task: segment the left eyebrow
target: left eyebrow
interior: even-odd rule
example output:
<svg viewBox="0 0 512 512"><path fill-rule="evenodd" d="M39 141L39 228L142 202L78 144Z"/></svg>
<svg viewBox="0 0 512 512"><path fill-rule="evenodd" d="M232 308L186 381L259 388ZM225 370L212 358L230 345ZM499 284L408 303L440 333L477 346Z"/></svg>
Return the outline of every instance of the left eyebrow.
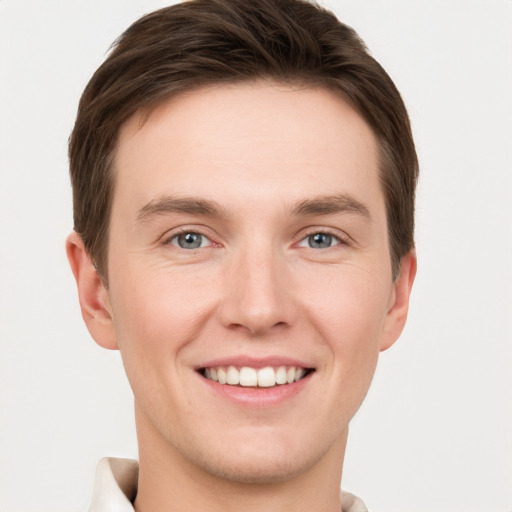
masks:
<svg viewBox="0 0 512 512"><path fill-rule="evenodd" d="M335 195L328 195L309 198L296 202L292 208L292 214L297 216L318 215L326 215L338 213L346 213L359 215L370 221L372 220L368 207L363 203L352 196L347 194L339 194Z"/></svg>

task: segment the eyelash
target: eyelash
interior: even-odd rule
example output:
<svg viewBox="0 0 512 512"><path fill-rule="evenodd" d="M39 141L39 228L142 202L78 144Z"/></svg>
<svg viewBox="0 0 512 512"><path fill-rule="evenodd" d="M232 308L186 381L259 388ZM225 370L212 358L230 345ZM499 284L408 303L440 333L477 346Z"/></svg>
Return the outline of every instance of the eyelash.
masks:
<svg viewBox="0 0 512 512"><path fill-rule="evenodd" d="M295 243L296 246L320 250L330 249L339 245L343 246L347 246L351 245L350 238L346 235L335 234L332 230L319 228L317 229L311 230L302 236L299 242ZM210 237L200 230L183 228L164 239L164 245L171 245L185 251L190 251L204 248L219 245L212 241ZM178 239L178 237L189 234L192 235L199 235L201 238L201 244L197 247L187 248L181 247L176 243L172 243L173 241ZM309 244L308 239L316 235L326 235L338 243L336 243L327 247L313 247L301 244ZM202 244L205 238L209 243L204 246Z"/></svg>
<svg viewBox="0 0 512 512"><path fill-rule="evenodd" d="M202 248L209 247L216 244L211 240L211 238L199 230L183 228L176 232L171 235L164 240L164 245L172 245L180 249L185 250L192 250ZM209 243L205 246L200 246L196 248L184 249L186 248L181 247L177 244L172 243L173 240L177 239L181 236L186 235L199 235L203 240L206 239Z"/></svg>
<svg viewBox="0 0 512 512"><path fill-rule="evenodd" d="M350 240L348 236L340 234L339 232L335 233L331 230L327 229L319 228L310 231L303 236L298 243L298 246L305 247L299 244L307 241L307 239L316 235L324 235L328 236L337 241L337 243L326 248L316 248L317 249L329 249L338 246L346 246L350 245ZM315 248L306 246L306 248L315 249Z"/></svg>

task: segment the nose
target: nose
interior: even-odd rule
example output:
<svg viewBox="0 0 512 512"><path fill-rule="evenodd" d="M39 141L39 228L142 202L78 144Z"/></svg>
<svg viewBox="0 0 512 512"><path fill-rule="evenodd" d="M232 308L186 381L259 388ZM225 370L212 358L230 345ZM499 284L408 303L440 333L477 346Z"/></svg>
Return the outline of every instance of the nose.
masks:
<svg viewBox="0 0 512 512"><path fill-rule="evenodd" d="M234 255L227 266L224 278L224 292L220 311L221 321L226 327L243 331L252 336L262 336L277 329L281 329L291 326L296 318L296 307L292 295L291 273L286 264L285 257L277 253L272 247L270 243L263 243L256 247L247 247L238 254Z"/></svg>

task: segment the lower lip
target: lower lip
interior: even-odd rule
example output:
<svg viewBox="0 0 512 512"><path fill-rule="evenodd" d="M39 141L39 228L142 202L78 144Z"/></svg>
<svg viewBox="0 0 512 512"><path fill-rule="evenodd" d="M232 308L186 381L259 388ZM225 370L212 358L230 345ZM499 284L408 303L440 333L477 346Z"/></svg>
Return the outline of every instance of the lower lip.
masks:
<svg viewBox="0 0 512 512"><path fill-rule="evenodd" d="M235 386L219 383L199 375L202 380L216 393L222 397L230 401L242 406L257 408L264 408L279 405L295 396L303 390L310 380L314 373L310 373L298 381L290 384L278 385L267 388L259 388Z"/></svg>

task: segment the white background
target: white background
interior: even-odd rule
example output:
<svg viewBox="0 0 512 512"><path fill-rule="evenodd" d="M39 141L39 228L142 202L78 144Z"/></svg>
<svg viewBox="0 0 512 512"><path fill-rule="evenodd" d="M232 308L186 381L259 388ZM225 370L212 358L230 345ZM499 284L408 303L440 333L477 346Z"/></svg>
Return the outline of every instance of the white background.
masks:
<svg viewBox="0 0 512 512"><path fill-rule="evenodd" d="M417 213L417 243L419 266L408 327L399 342L383 356L366 403L353 421L344 475L344 486L363 496L374 512L510 512L512 508L512 4L511 0L419 0L415 1L327 0L342 20L355 27L398 85L410 111L421 164L421 177ZM105 351L94 345L82 323L74 284L64 253L64 238L72 228L71 194L67 171L66 146L81 91L113 40L138 16L165 4L158 0L55 1L0 0L0 512L81 512L87 508L96 461L104 455L137 457L131 398L118 353Z"/></svg>

